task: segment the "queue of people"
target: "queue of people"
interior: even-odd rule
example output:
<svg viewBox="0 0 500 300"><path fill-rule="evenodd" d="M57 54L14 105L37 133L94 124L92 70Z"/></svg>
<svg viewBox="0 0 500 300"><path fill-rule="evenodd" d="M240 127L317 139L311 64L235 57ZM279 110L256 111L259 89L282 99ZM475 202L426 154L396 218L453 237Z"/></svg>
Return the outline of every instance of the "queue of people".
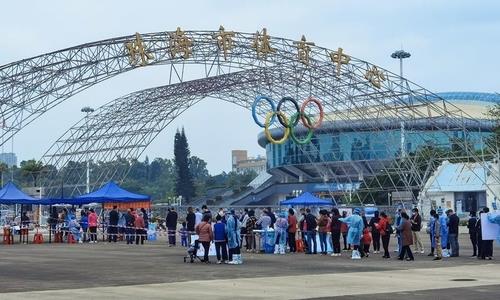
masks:
<svg viewBox="0 0 500 300"><path fill-rule="evenodd" d="M315 215L309 208L293 209L273 212L271 208L263 208L258 216L252 208L237 213L233 210L228 211L221 208L214 215L207 206L203 205L201 209L189 207L179 229L179 215L174 207L168 209L164 224L168 237L168 245L173 248L179 235L182 247L190 247L193 234L198 235L198 240L204 248L209 247L211 242L215 243L217 263L242 264L241 249L250 252L268 251L282 255L288 252L293 253L302 251L306 254L341 256L343 252L351 251L351 258L356 260L383 252L382 258L390 258L389 244L393 236L396 246L394 250L399 260L413 261L416 254L423 254L425 250L422 241L421 232L423 228L422 216L417 208L411 209L411 216L403 209L398 209L392 219L386 212L375 211L372 217L368 220L361 209L355 207L349 215L345 209L334 208L330 211L322 209ZM448 257L458 257L460 253L460 246L458 237L460 220L454 210L438 208L430 211L430 218L425 231L429 235L430 245L429 256L438 261ZM78 222L74 210L64 208L59 211L53 211L49 223L54 233L69 241L70 237L80 243L97 243L97 229L103 224L94 209L82 209ZM147 238L148 214L144 208L137 210L131 208L124 212L119 212L116 206L108 213L107 238L109 243L122 239L129 244L143 244ZM478 213L471 211L467 226L472 249L472 257L485 260L493 258L493 240L483 240L481 226L481 214L487 214L490 222L500 224L500 217L490 215L486 207ZM30 221L24 213L21 219L24 229ZM208 251L206 251L204 261L208 262Z"/></svg>

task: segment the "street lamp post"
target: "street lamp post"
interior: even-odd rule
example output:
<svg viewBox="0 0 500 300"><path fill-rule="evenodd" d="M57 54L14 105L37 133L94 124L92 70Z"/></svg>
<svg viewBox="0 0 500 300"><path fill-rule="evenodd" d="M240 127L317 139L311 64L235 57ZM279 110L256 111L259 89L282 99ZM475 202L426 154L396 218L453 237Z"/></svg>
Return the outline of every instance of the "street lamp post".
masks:
<svg viewBox="0 0 500 300"><path fill-rule="evenodd" d="M90 157L87 148L86 159L86 193L90 193ZM85 123L87 128L87 132L89 131L88 120L89 114L90 114L95 111L94 110L93 108L86 106L81 109L81 113L82 112L86 114L85 119ZM88 137L90 136L87 136L87 143L88 141Z"/></svg>
<svg viewBox="0 0 500 300"><path fill-rule="evenodd" d="M392 58L401 60L400 61L400 79L401 81L400 86L401 94L403 94L403 59L408 58L412 55L411 54L401 49L402 50L397 50L392 53L391 56ZM401 127L401 156L404 157L406 156L405 141L405 125L403 121L402 121L400 125Z"/></svg>

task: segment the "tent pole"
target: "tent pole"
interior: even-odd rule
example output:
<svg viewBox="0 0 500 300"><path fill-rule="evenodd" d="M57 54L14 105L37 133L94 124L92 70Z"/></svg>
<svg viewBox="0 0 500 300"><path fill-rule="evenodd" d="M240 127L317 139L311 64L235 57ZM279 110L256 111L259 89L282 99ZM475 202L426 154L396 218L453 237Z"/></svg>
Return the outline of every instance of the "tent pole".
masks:
<svg viewBox="0 0 500 300"><path fill-rule="evenodd" d="M52 218L52 205L49 205L49 218L50 222L48 222L49 232L49 244L51 243L52 231L52 225L54 221Z"/></svg>
<svg viewBox="0 0 500 300"><path fill-rule="evenodd" d="M104 213L104 208L105 206L103 202L102 205L102 213L101 211L102 217L102 224L103 234L102 241L105 242L105 227L104 222L105 218Z"/></svg>

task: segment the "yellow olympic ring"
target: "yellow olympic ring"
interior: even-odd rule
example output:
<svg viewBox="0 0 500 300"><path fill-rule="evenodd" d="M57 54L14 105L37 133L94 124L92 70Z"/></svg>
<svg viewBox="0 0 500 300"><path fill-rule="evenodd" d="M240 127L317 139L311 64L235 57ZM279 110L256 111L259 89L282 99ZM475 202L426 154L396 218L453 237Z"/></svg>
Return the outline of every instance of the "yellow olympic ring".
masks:
<svg viewBox="0 0 500 300"><path fill-rule="evenodd" d="M279 111L276 112L272 111L274 112L269 112L266 116L264 129L266 137L269 142L273 144L283 144L288 138L290 134L290 128L285 127L284 130L284 134L282 138L278 140L273 139L273 138L269 129L270 123L271 123L271 119L276 115L282 118L287 125L288 121L286 116L283 112Z"/></svg>

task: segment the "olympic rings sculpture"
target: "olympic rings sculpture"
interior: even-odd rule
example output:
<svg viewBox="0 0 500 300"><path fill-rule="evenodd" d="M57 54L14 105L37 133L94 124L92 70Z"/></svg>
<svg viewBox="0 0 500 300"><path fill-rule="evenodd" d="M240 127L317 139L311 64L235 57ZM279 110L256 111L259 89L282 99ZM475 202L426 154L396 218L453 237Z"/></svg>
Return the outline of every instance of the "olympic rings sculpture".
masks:
<svg viewBox="0 0 500 300"><path fill-rule="evenodd" d="M299 106L298 102L291 97L283 97L276 106L273 99L269 97L260 95L256 98L252 106L252 116L256 124L264 129L265 135L268 141L273 144L283 144L290 137L294 143L302 145L309 143L311 140L313 135L313 131L321 126L324 117L324 113L322 105L320 101L314 98L310 97L303 102L301 106ZM273 138L269 127L274 123L276 118L284 128L284 133L282 138L278 139ZM257 115L257 106L263 101L265 101L269 107L270 111L266 115L264 123L260 121ZM299 121L306 127L308 131L304 139L298 139L293 130ZM318 106L319 112L317 120L313 123L310 116L305 113L306 108L311 104ZM291 102L293 105L296 111L288 121L286 114L281 110L285 102Z"/></svg>

